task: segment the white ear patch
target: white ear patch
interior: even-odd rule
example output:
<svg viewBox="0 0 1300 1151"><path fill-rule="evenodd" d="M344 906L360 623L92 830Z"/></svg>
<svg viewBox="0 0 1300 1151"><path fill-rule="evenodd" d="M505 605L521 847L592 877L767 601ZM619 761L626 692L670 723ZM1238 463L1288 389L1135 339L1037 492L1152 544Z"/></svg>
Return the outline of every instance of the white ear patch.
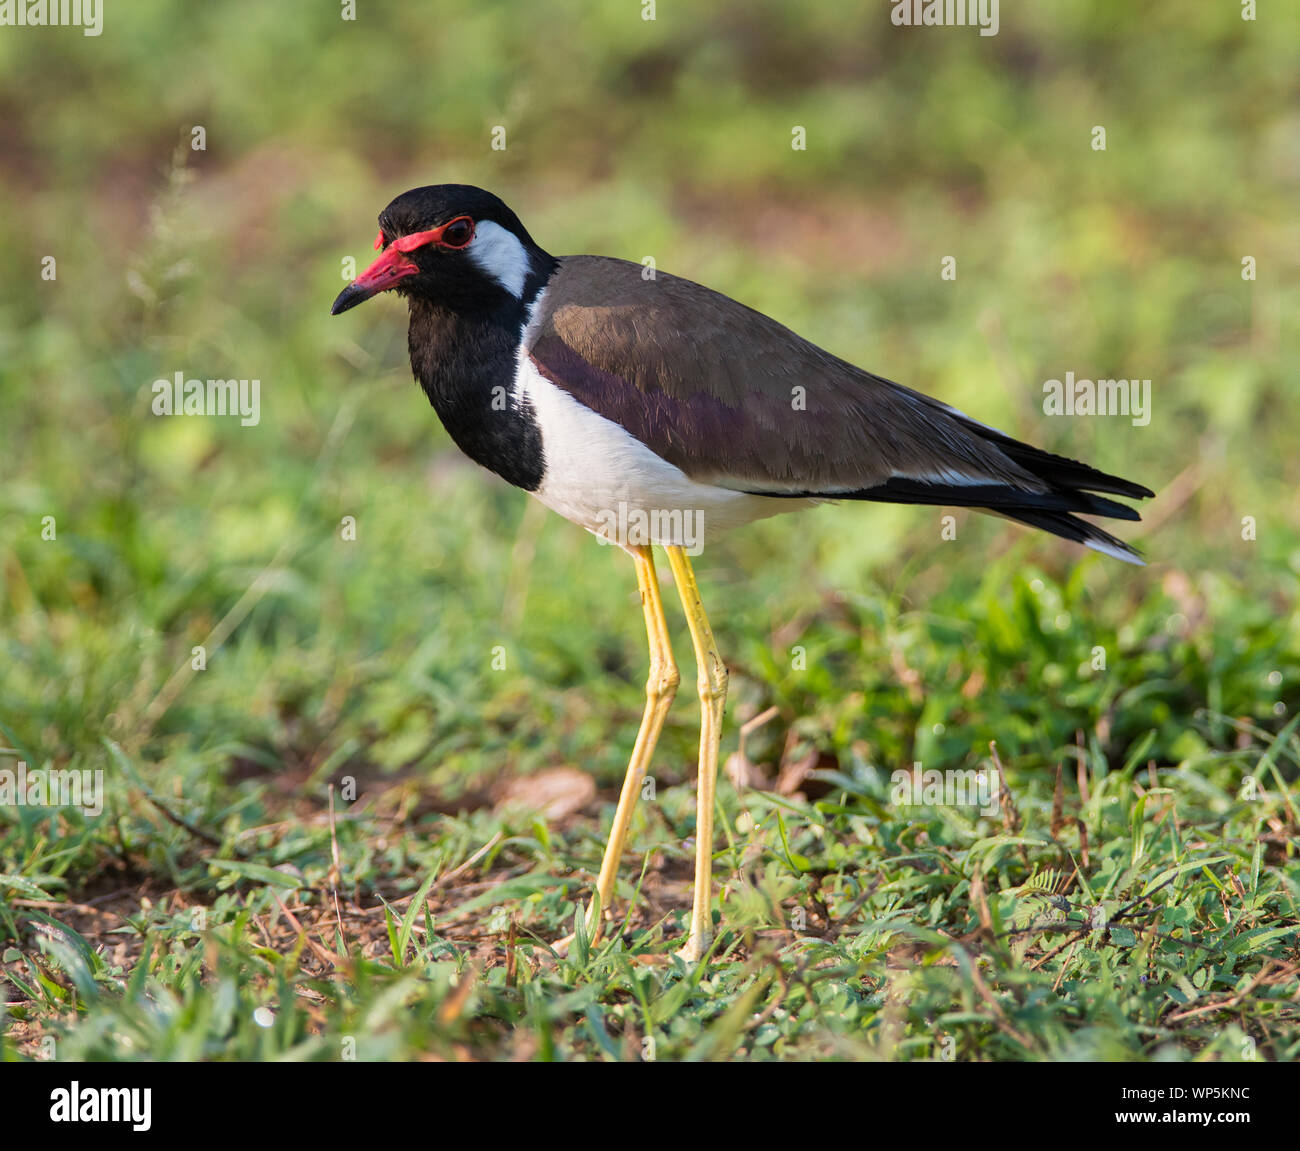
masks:
<svg viewBox="0 0 1300 1151"><path fill-rule="evenodd" d="M476 224L475 237L465 250L473 262L516 298L522 298L525 281L530 270L529 257L520 240L511 232L491 221L482 221Z"/></svg>

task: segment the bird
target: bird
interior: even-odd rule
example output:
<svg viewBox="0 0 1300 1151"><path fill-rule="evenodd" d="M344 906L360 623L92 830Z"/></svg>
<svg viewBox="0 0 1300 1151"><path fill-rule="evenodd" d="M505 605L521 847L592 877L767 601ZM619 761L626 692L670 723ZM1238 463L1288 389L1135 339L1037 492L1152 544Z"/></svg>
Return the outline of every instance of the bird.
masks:
<svg viewBox="0 0 1300 1151"><path fill-rule="evenodd" d="M704 608L690 557L724 532L761 518L842 500L967 507L992 512L1129 563L1142 563L1138 551L1080 515L1139 521L1137 510L1112 498L1143 499L1153 490L1018 441L940 401L837 358L769 317L707 287L635 262L598 255L552 256L535 241L513 211L493 193L470 185L441 183L398 194L378 216L377 259L339 293L330 312L338 315L382 292L394 291L409 304L408 347L413 374L451 438L468 457L606 542L620 545L634 563L650 652L645 706L591 899L580 917L593 944L611 917L618 869L637 799L679 682L652 548L664 549L693 646L701 711L692 911L680 957L690 965L705 960L715 940L712 906L713 820L717 770L728 676Z"/></svg>

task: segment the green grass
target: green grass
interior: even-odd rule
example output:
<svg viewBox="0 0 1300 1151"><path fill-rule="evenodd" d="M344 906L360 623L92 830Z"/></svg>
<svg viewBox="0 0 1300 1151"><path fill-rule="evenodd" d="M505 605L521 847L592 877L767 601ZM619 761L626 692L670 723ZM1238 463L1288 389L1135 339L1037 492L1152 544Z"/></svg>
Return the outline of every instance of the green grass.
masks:
<svg viewBox="0 0 1300 1151"><path fill-rule="evenodd" d="M1293 445L1297 316L1292 45L1300 16L1073 3L1003 17L998 37L896 29L832 3L723 3L705 18L665 4L651 24L632 6L483 4L444 25L367 7L357 25L237 2L202 12L159 0L107 11L103 38L30 30L0 38L0 679L0 767L103 771L103 811L0 805L0 1059L471 1059L1294 1060L1299 1054L1300 462ZM843 506L765 521L710 548L696 568L732 680L722 756L739 756L738 726L775 709L744 741L756 787L721 781L715 867L719 937L711 962L689 971L672 958L689 912L698 713L685 626L668 605L683 676L619 881L620 930L561 959L548 946L580 922L641 710L646 654L631 563L461 459L408 376L402 308L389 299L331 320L343 258L365 259L377 209L407 186L455 178L499 190L545 247L643 258L736 295L840 354L1022 437L1157 488L1142 525L1120 528L1152 561L1137 570L991 519L956 512L957 539L943 539L940 509ZM262 423L151 417L150 386L175 373L262 379ZM1152 378L1152 423L1044 417L1041 384L1066 373ZM1000 812L897 803L894 772L993 770L993 744L1007 782ZM598 788L549 818L510 789L585 772ZM195 123L208 128L209 151L175 150ZM791 125L808 127L808 151L790 150ZM495 124L509 128L505 153L486 146ZM1088 147L1093 125L1108 127L1107 152Z"/></svg>
<svg viewBox="0 0 1300 1151"><path fill-rule="evenodd" d="M808 671L790 672L724 610L720 632L737 652L733 718L773 703L783 715L746 739L751 761L787 764L820 753L802 797L721 786L721 935L712 964L688 972L669 956L688 910L692 707L675 708L656 776L656 800L642 806L620 895L642 891L625 933L559 960L546 944L571 930L601 849L598 822L582 815L553 824L474 801L459 815L420 815L429 794L450 797L500 773L573 759L612 788L634 727L636 639L604 653L611 670L583 691L566 688L558 654L473 709L453 701L482 676L465 667L467 648L410 643L377 675L355 660L346 683L311 676L312 645L278 645L285 672L268 671L245 694L243 731L222 731L216 716L238 717L244 658L232 650L187 691L182 715L211 715L206 739L161 735L162 763L109 738L84 757L110 772L110 804L98 819L20 809L6 836L5 970L26 1001L11 1009L6 1048L33 1055L54 1035L59 1058L363 1058L458 1057L661 1058L1295 1058L1299 1037L1294 996L1297 901L1293 780L1300 750L1293 721L1275 735L1269 673L1295 674L1295 647L1262 610L1221 657L1181 633L1177 605L1156 594L1117 625L1104 674L1084 671L1108 608L1092 603L1080 577L1062 585L1006 556L963 607L941 592L922 614L876 591L835 599L804 628ZM891 802L890 771L911 761L965 767L988 763L987 740L996 738L1014 805L994 819L957 807L901 807ZM571 568L578 603L624 602L593 566ZM359 800L340 804L332 833L326 786L357 773ZM914 670L924 690L899 686L899 668Z"/></svg>

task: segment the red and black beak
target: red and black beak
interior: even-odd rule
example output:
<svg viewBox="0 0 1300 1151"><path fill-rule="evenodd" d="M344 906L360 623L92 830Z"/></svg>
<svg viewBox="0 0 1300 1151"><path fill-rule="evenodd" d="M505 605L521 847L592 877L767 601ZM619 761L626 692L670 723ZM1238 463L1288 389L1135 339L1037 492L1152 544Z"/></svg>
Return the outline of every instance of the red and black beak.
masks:
<svg viewBox="0 0 1300 1151"><path fill-rule="evenodd" d="M341 292L332 305L331 314L337 315L363 302L376 294L394 287L401 279L419 272L421 268L405 254L418 245L404 244L402 240L409 241L417 237L410 236L390 245L387 250ZM375 242L377 248L382 246L382 232Z"/></svg>
<svg viewBox="0 0 1300 1151"><path fill-rule="evenodd" d="M371 265L339 294L331 308L331 315L337 315L381 292L393 288L405 277L419 273L422 269L407 255L417 249L432 244L454 250L463 249L474 237L473 221L463 215L431 230L416 232L395 239ZM450 243L444 238L450 228L459 224L463 226L454 243ZM384 234L381 230L375 241L375 249L383 248ZM465 222L470 225L466 234Z"/></svg>

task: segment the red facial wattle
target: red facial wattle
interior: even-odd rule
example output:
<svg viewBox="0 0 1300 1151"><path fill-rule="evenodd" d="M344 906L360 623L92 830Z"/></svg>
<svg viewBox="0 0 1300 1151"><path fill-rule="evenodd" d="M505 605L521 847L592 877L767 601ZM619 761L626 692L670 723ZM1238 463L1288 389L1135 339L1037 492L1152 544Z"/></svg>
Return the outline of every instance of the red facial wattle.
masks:
<svg viewBox="0 0 1300 1151"><path fill-rule="evenodd" d="M394 287L405 277L419 273L421 269L415 262L407 257L409 253L431 244L451 250L464 249L474 237L473 221L462 215L436 228L399 237L385 248L383 230L377 236L374 248L383 250L381 255L342 291L335 301L330 313L336 315L353 307L374 295ZM452 243L444 238L447 230L467 222L469 226L468 233L461 239L464 229L458 228L456 235L460 242Z"/></svg>

